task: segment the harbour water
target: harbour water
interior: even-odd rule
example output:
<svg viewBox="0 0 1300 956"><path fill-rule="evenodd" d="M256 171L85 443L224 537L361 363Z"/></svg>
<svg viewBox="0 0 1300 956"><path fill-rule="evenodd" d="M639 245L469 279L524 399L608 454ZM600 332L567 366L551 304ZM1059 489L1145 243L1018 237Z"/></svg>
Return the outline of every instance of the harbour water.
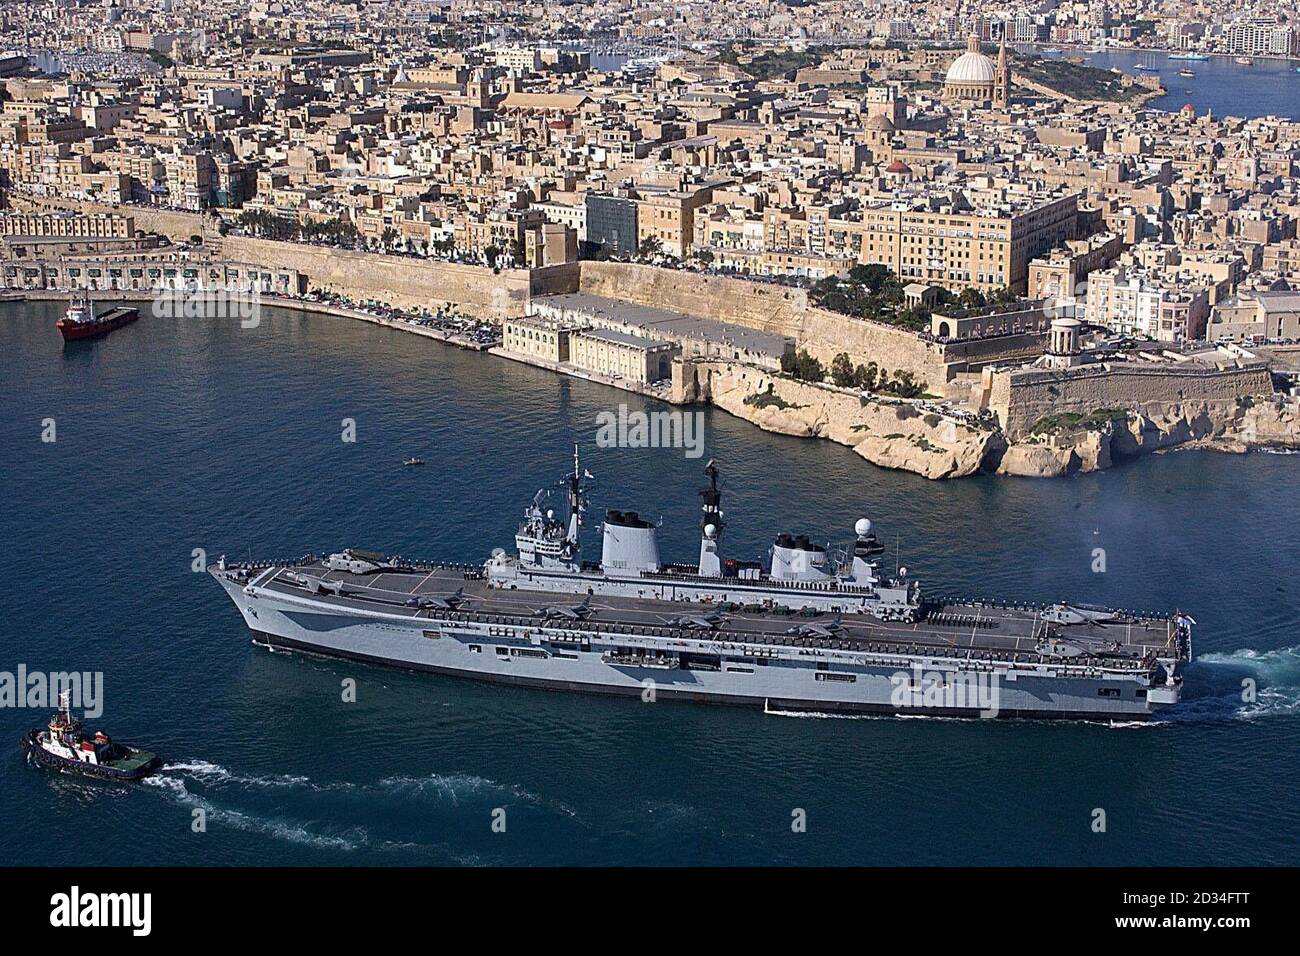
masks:
<svg viewBox="0 0 1300 956"><path fill-rule="evenodd" d="M1272 115L1300 121L1300 60L1258 58L1249 66L1238 64L1234 57L1215 55L1200 61L1169 59L1166 53L1125 50L1103 50L1099 52L1068 48L1057 54L1043 54L1051 58L1084 57L1087 66L1103 69L1117 69L1132 75L1158 75L1168 94L1149 101L1151 107L1174 112L1189 102L1200 115L1212 110L1215 116L1230 115L1247 118ZM1195 73L1194 78L1177 75L1184 67ZM1155 68L1154 72L1137 69L1138 65Z"/></svg>
<svg viewBox="0 0 1300 956"><path fill-rule="evenodd" d="M261 325L144 317L102 341L63 346L53 326L61 304L0 305L1 595L0 671L103 671L105 730L164 754L173 766L153 782L128 788L58 777L24 766L16 741L47 713L0 707L0 812L9 833L0 857L5 864L867 863L1295 864L1300 858L1296 733L1300 728L1300 583L1294 573L1300 506L1300 456L1186 451L1144 458L1102 473L1052 481L982 478L940 484L870 466L839 445L770 435L724 414L704 411L705 459L687 459L680 450L595 448L597 414L654 404L615 390L350 320L266 310ZM714 456L723 468L729 554L756 556L779 529L846 541L855 518L867 514L916 577L952 593L1188 610L1199 622L1187 704L1170 720L1149 726L786 716L732 708L552 694L279 653L252 646L240 618L208 576L192 572L193 551L276 557L353 545L423 557L475 561L508 542L523 504L564 469L574 440L584 445L595 508L628 506L662 518L665 555L693 557L702 462ZM1242 703L1243 678L1259 683L1257 701ZM341 701L346 678L356 680L356 703ZM807 833L791 831L795 811L806 811ZM347 419L355 419L357 442L340 440ZM207 832L193 832L194 810L205 810ZM1106 811L1106 832L1094 832L1095 809ZM425 468L401 468L410 454L427 459ZM50 839L71 829L93 838ZM53 418L56 441L40 440ZM503 808L506 833L491 826Z"/></svg>

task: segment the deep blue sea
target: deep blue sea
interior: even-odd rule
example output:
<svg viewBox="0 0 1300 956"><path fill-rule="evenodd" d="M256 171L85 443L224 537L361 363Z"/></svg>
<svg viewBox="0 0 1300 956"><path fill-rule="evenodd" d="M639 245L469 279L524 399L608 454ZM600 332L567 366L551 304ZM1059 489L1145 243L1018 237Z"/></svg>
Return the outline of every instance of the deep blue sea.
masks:
<svg viewBox="0 0 1300 956"><path fill-rule="evenodd" d="M1187 451L1143 458L1103 473L1051 481L984 477L941 484L871 466L840 445L770 435L725 414L705 411L706 455L722 463L730 554L756 556L779 529L846 541L855 518L867 514L931 590L1189 611L1199 621L1188 703L1174 719L1151 726L779 716L725 707L553 694L280 653L253 646L236 610L208 576L191 572L192 551L278 557L353 545L422 557L476 561L510 540L522 507L566 468L575 440L594 474L593 509L624 505L662 518L665 556L693 559L702 462L672 450L596 449L596 414L642 398L355 321L268 311L262 324L145 318L99 342L64 347L52 325L62 304L0 307L0 671L103 671L107 731L162 753L174 766L146 785L114 786L53 775L24 764L17 739L47 713L0 708L0 864L1298 864L1300 724L1300 456ZM1239 700L1244 676L1263 687L1256 704ZM357 443L341 442L342 419L356 419ZM206 809L207 832L192 833L193 809ZM344 678L357 681L357 702L341 701ZM807 811L807 833L791 832L794 810ZM1106 549L1106 573L1090 570L1096 547ZM1093 809L1106 810L1106 833L1092 832ZM40 441L45 418L56 420L56 442ZM506 809L506 833L492 832L494 809ZM401 468L408 454L427 458L425 468Z"/></svg>
<svg viewBox="0 0 1300 956"><path fill-rule="evenodd" d="M1248 118L1272 115L1300 121L1300 60L1257 58L1250 67L1236 63L1234 57L1214 55L1203 61L1170 60L1166 53L1125 50L1105 50L1095 53L1067 47L1061 54L1048 54L1049 57L1084 56L1088 66L1104 69L1117 69L1132 75L1141 75L1138 65L1154 67L1168 93L1151 101L1149 105L1160 110L1175 111L1190 103L1200 115L1210 110L1218 117L1229 115ZM1195 77L1179 77L1178 70L1189 67Z"/></svg>

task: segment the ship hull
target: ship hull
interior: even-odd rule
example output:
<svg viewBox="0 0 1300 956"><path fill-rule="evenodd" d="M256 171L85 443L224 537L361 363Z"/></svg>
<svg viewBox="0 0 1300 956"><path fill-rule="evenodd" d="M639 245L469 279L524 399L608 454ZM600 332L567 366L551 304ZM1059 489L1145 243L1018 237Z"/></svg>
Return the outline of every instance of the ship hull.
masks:
<svg viewBox="0 0 1300 956"><path fill-rule="evenodd" d="M316 601L293 598L219 577L257 643L330 657L478 680L551 690L762 707L770 710L956 717L986 717L1126 721L1147 720L1160 707L1146 699L1148 684L1139 676L1071 676L1052 668L1021 670L962 660L739 646L698 638L663 639L612 623L612 631L493 617L484 622L346 613Z"/></svg>
<svg viewBox="0 0 1300 956"><path fill-rule="evenodd" d="M1052 719L1100 722L1149 720L1153 715L1148 712L1025 709L999 710L997 714L988 714L974 707L951 707L940 710L921 707L896 707L886 700L879 701L755 695L751 687L748 692L686 688L656 684L655 699L662 700L755 708L775 713L836 714L926 717L975 719L987 716L1010 719ZM256 630L250 632L254 643L265 647L397 669L497 684L559 692L629 697L645 697L646 685L570 680L532 675L503 673L396 659L352 651L340 647L300 641ZM654 669L643 669L649 675Z"/></svg>
<svg viewBox="0 0 1300 956"><path fill-rule="evenodd" d="M137 320L139 316L137 308L123 308L113 310L104 317L93 322L70 322L60 319L56 325L64 341L76 341L100 337Z"/></svg>
<svg viewBox="0 0 1300 956"><path fill-rule="evenodd" d="M41 747L37 741L38 730L31 730L22 739L22 745L26 754L34 763L48 769L102 779L129 782L141 780L155 773L161 768L162 762L160 758L155 757L138 767L130 770L123 770L109 766L92 764L63 757L53 754Z"/></svg>

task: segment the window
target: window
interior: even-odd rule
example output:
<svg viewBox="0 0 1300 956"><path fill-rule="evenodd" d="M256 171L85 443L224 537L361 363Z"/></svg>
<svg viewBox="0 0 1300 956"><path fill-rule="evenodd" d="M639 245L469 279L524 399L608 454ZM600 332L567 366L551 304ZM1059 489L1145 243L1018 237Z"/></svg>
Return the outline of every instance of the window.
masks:
<svg viewBox="0 0 1300 956"><path fill-rule="evenodd" d="M1099 697L1116 698L1120 697L1121 692L1119 688L1107 688L1099 688L1097 692Z"/></svg>
<svg viewBox="0 0 1300 956"><path fill-rule="evenodd" d="M834 681L851 683L856 681L856 675L843 673L831 672L819 672L815 674L815 679L819 681Z"/></svg>

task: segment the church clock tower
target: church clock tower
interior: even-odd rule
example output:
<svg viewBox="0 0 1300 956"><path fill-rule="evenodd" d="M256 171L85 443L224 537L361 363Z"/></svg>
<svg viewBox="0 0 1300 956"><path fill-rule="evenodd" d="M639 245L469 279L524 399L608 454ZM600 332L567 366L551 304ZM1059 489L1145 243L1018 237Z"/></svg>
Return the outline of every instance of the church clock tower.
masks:
<svg viewBox="0 0 1300 956"><path fill-rule="evenodd" d="M993 102L995 106L1004 108L1008 105L1010 76L1010 69L1008 64L1004 34L1001 40L995 70L995 79L993 95Z"/></svg>

